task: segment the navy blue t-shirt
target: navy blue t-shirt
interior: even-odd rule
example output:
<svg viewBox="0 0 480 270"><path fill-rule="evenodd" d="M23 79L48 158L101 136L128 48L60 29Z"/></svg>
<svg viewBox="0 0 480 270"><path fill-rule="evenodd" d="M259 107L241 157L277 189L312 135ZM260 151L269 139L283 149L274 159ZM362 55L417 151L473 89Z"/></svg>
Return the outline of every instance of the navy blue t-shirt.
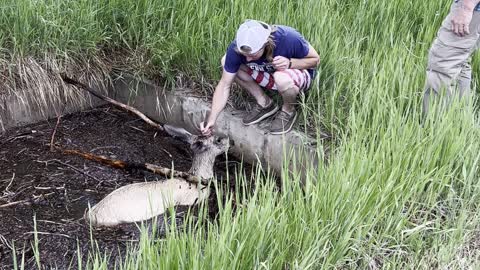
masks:
<svg viewBox="0 0 480 270"><path fill-rule="evenodd" d="M291 27L281 25L277 25L276 30L273 34L275 45L273 53L273 57L278 56L282 56L288 58L303 58L309 53L309 44L305 39L298 31ZM247 62L246 57L235 51L236 45L235 39L229 46L227 50L224 68L228 73L236 73L239 69L241 64L244 64L253 70L264 71L271 73L275 72L275 69L272 63L268 62L264 55L258 60ZM315 69L307 69L313 80L315 73Z"/></svg>

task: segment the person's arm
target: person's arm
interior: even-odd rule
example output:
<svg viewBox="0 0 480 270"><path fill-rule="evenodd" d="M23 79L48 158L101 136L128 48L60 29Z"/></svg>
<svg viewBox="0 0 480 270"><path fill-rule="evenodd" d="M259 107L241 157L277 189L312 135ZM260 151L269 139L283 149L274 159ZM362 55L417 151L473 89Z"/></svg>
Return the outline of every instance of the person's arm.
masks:
<svg viewBox="0 0 480 270"><path fill-rule="evenodd" d="M309 48L308 52L306 56L302 58L291 58L289 59L285 57L281 56L277 56L274 58L272 63L277 70L292 69L305 69L316 68L320 62L320 58L318 54L314 48L309 44Z"/></svg>
<svg viewBox="0 0 480 270"><path fill-rule="evenodd" d="M303 58L291 58L290 61L291 61L290 68L295 69L305 69L316 68L320 62L320 58L318 54L314 48L309 44L309 50L307 55Z"/></svg>
<svg viewBox="0 0 480 270"><path fill-rule="evenodd" d="M461 0L457 3L457 7L452 11L451 29L456 35L462 36L470 34L469 27L473 14L475 8L478 3L480 3L480 0Z"/></svg>
<svg viewBox="0 0 480 270"><path fill-rule="evenodd" d="M207 120L206 123L201 123L201 131L203 135L211 135L211 131L218 117L221 112L225 107L230 93L230 89L237 73L230 73L224 70L223 69L222 76L215 89L213 96L212 102L211 111Z"/></svg>

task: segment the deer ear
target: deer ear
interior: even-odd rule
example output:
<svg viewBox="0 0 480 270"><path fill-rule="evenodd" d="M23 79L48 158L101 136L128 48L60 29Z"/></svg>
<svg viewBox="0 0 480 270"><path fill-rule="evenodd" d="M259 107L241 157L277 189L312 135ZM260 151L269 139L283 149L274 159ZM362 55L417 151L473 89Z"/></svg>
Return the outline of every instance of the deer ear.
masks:
<svg viewBox="0 0 480 270"><path fill-rule="evenodd" d="M179 138L181 140L190 144L194 141L194 139L195 135L193 135L185 129L168 125L164 125L164 130L170 135L175 138Z"/></svg>

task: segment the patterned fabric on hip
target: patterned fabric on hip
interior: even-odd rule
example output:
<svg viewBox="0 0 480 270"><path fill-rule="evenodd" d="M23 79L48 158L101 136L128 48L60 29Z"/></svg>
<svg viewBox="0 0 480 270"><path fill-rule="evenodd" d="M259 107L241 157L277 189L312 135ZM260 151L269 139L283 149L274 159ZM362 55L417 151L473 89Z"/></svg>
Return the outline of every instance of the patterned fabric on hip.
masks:
<svg viewBox="0 0 480 270"><path fill-rule="evenodd" d="M285 69L287 70L277 71L284 73L291 78L296 86L302 91L308 90L312 83L311 76L307 70L291 69ZM274 79L273 75L267 72L248 69L248 73L256 82L260 86L270 90L278 90L276 85Z"/></svg>

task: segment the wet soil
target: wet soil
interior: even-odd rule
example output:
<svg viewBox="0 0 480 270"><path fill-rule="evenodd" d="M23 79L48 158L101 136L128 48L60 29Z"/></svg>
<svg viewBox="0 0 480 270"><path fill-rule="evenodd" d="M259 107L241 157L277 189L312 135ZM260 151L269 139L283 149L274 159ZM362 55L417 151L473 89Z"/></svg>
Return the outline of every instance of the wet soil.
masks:
<svg viewBox="0 0 480 270"><path fill-rule="evenodd" d="M0 135L0 269L13 269L14 253L19 263L24 252L26 269L38 269L35 258L34 237L38 238L38 248L41 267L47 269L57 269L78 268L79 252L84 266L92 246L91 238L98 243L99 250L111 255L109 269L125 254L127 247L135 244L139 236L139 230L135 224L127 224L113 228L92 230L82 217L89 204L93 205L115 189L134 182L164 180L161 176L139 171L126 171L113 168L75 156L65 155L58 151L50 151L50 142L55 129L55 143L65 148L78 150L110 158L138 162L146 162L167 167L174 166L177 171L189 171L192 154L187 144L149 126L134 116L110 106L106 106L62 117L56 129L56 119L14 129ZM227 180L227 175L233 175L241 168L250 180L252 168L249 164L242 164L232 156L221 155L217 158L215 168L218 184L230 183L227 189L233 189L234 179ZM172 220L180 224L186 212L197 208L176 207L176 216L160 216L157 222L160 231L165 225L165 220ZM212 192L208 201L209 218L214 219L218 211L215 192Z"/></svg>

